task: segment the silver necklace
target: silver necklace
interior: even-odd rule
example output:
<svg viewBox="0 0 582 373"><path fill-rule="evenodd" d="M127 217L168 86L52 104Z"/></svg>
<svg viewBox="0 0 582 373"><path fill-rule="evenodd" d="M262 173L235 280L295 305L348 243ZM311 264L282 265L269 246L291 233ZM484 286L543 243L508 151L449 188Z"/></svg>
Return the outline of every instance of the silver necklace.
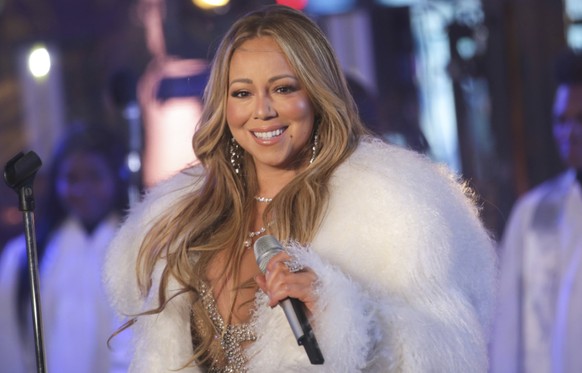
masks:
<svg viewBox="0 0 582 373"><path fill-rule="evenodd" d="M261 227L258 231L253 231L249 232L248 237L244 242L244 245L247 249L251 247L253 238L261 235L266 232L266 228L265 227Z"/></svg>
<svg viewBox="0 0 582 373"><path fill-rule="evenodd" d="M261 235L266 232L266 227L262 226L258 231L253 231L249 232L248 237L244 242L244 245L247 249L251 247L253 238L257 237ZM262 203L270 203L272 200L272 198L265 197L259 196L255 196L254 199L259 202Z"/></svg>

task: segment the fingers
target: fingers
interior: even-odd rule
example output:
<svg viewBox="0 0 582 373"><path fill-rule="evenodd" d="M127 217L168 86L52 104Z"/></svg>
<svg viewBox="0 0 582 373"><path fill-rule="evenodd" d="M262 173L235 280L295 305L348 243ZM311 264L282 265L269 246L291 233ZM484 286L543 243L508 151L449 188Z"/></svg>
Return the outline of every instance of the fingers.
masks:
<svg viewBox="0 0 582 373"><path fill-rule="evenodd" d="M255 279L258 285L269 297L269 306L274 307L282 300L290 297L298 299L304 303L309 310L312 310L316 300L316 296L314 290L314 285L317 279L316 275L311 269L298 266L297 262L293 262L290 256L285 253L279 253L270 260L264 275L258 275ZM290 269L289 267L295 267Z"/></svg>

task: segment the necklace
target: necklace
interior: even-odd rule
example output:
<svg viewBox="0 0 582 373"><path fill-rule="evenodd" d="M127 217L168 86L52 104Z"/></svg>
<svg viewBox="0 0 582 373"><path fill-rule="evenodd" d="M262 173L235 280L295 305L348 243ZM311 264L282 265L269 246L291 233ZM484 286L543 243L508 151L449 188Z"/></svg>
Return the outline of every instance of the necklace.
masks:
<svg viewBox="0 0 582 373"><path fill-rule="evenodd" d="M271 198L259 196L255 196L254 199L259 202L264 203L270 203L273 199Z"/></svg>
<svg viewBox="0 0 582 373"><path fill-rule="evenodd" d="M253 238L261 235L266 232L266 228L265 227L261 227L258 231L253 231L249 232L248 237L244 242L244 245L247 249L251 247Z"/></svg>

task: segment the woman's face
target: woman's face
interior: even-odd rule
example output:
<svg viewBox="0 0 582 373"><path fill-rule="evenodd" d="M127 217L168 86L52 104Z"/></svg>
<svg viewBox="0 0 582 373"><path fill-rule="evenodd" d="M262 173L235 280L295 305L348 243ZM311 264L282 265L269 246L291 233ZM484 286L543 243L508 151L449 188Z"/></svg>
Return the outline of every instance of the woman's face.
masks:
<svg viewBox="0 0 582 373"><path fill-rule="evenodd" d="M253 157L258 173L267 168L294 169L299 166L297 157L299 153L309 145L314 123L314 109L306 91L289 65L283 53L275 41L268 37L261 37L245 41L233 54L230 65L226 118L231 132L236 141Z"/></svg>
<svg viewBox="0 0 582 373"><path fill-rule="evenodd" d="M554 137L562 159L567 166L582 170L582 84L574 84L572 85L562 85L557 90L553 113L554 117L553 131Z"/></svg>
<svg viewBox="0 0 582 373"><path fill-rule="evenodd" d="M69 155L60 166L56 183L58 195L68 213L78 218L86 227L94 227L111 211L114 205L116 193L115 176L105 160L101 155L88 152L76 152Z"/></svg>

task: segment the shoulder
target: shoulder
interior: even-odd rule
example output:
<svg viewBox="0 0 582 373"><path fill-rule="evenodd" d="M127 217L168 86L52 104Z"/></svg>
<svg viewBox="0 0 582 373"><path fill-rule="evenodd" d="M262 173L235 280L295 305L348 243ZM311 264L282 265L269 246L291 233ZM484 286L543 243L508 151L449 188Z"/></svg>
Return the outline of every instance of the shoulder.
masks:
<svg viewBox="0 0 582 373"><path fill-rule="evenodd" d="M24 251L26 243L25 236L22 234L17 236L10 239L6 244L2 250L2 256L12 256L16 254Z"/></svg>
<svg viewBox="0 0 582 373"><path fill-rule="evenodd" d="M375 247L367 251L394 262L395 267L407 262L413 265L419 257L435 259L432 263L437 263L454 251L463 251L479 246L484 250L489 250L491 246L490 235L481 223L476 195L458 176L447 168L418 153L386 144L364 141L350 158L339 167L330 184L330 200L322 226L317 238L323 242L333 240L338 245L345 241L351 247L365 246ZM386 256L389 251L394 255Z"/></svg>
<svg viewBox="0 0 582 373"><path fill-rule="evenodd" d="M436 283L461 289L463 293L484 303L480 317L484 325L488 322L496 259L491 235L482 224L475 193L451 170L421 154L391 145L365 140L347 161L338 168L330 185L330 200L323 222L313 244L315 250L349 272L353 278L360 279L371 287L388 289L396 294L404 290Z"/></svg>
<svg viewBox="0 0 582 373"><path fill-rule="evenodd" d="M200 165L185 169L165 180L164 180L153 186L146 192L142 200L130 209L128 220L135 216L150 217L157 217L163 211L178 203L182 197L199 188L203 181L205 173L203 167Z"/></svg>
<svg viewBox="0 0 582 373"><path fill-rule="evenodd" d="M541 183L521 196L518 200L517 205L528 205L537 204L542 200L547 198L556 197L564 193L572 185L575 180L575 175L570 169Z"/></svg>
<svg viewBox="0 0 582 373"><path fill-rule="evenodd" d="M108 249L104 269L104 280L111 302L117 310L127 314L140 312L143 300L138 287L135 272L127 268L135 268L140 247L147 234L162 215L179 204L185 196L199 188L204 178L204 172L201 166L194 167L184 170L170 178L157 184L148 191L141 202L132 207L125 221L115 235Z"/></svg>
<svg viewBox="0 0 582 373"><path fill-rule="evenodd" d="M354 153L337 169L332 180L332 187L338 192L344 192L354 194L365 199L375 196L379 198L385 197L391 200L415 205L432 201L431 205L447 199L454 199L461 203L465 203L472 199L473 193L467 186L460 177L447 167L432 160L428 156L397 146L388 144L379 140L366 138L362 141Z"/></svg>
<svg viewBox="0 0 582 373"><path fill-rule="evenodd" d="M6 281L6 277L10 277L19 265L19 263L24 255L26 255L26 241L24 235L21 235L11 239L4 247L1 253L0 258L0 278L2 282Z"/></svg>
<svg viewBox="0 0 582 373"><path fill-rule="evenodd" d="M182 170L176 174L169 178L164 180L153 186L148 190L143 201L149 202L161 198L165 198L184 194L197 189L204 179L205 172L201 164L193 167Z"/></svg>
<svg viewBox="0 0 582 373"><path fill-rule="evenodd" d="M521 196L516 202L511 212L509 223L512 227L512 231L516 229L515 224L521 224L523 229L527 229L532 224L537 228L556 228L559 223L559 217L565 206L568 194L575 182L575 174L572 170L568 170L542 183Z"/></svg>
<svg viewBox="0 0 582 373"><path fill-rule="evenodd" d="M575 180L575 176L571 171L566 171L550 179L543 182L519 197L516 201L511 212L511 218L515 219L516 217L533 216L536 211L544 206L548 206L559 205L561 201L566 194L569 188Z"/></svg>
<svg viewBox="0 0 582 373"><path fill-rule="evenodd" d="M425 155L403 147L386 143L381 140L367 137L362 140L356 150L340 168L350 172L377 175L381 177L392 176L394 180L398 180L401 182L408 180L420 180L432 177L437 174L450 178L457 179L453 172L443 164L439 164Z"/></svg>

